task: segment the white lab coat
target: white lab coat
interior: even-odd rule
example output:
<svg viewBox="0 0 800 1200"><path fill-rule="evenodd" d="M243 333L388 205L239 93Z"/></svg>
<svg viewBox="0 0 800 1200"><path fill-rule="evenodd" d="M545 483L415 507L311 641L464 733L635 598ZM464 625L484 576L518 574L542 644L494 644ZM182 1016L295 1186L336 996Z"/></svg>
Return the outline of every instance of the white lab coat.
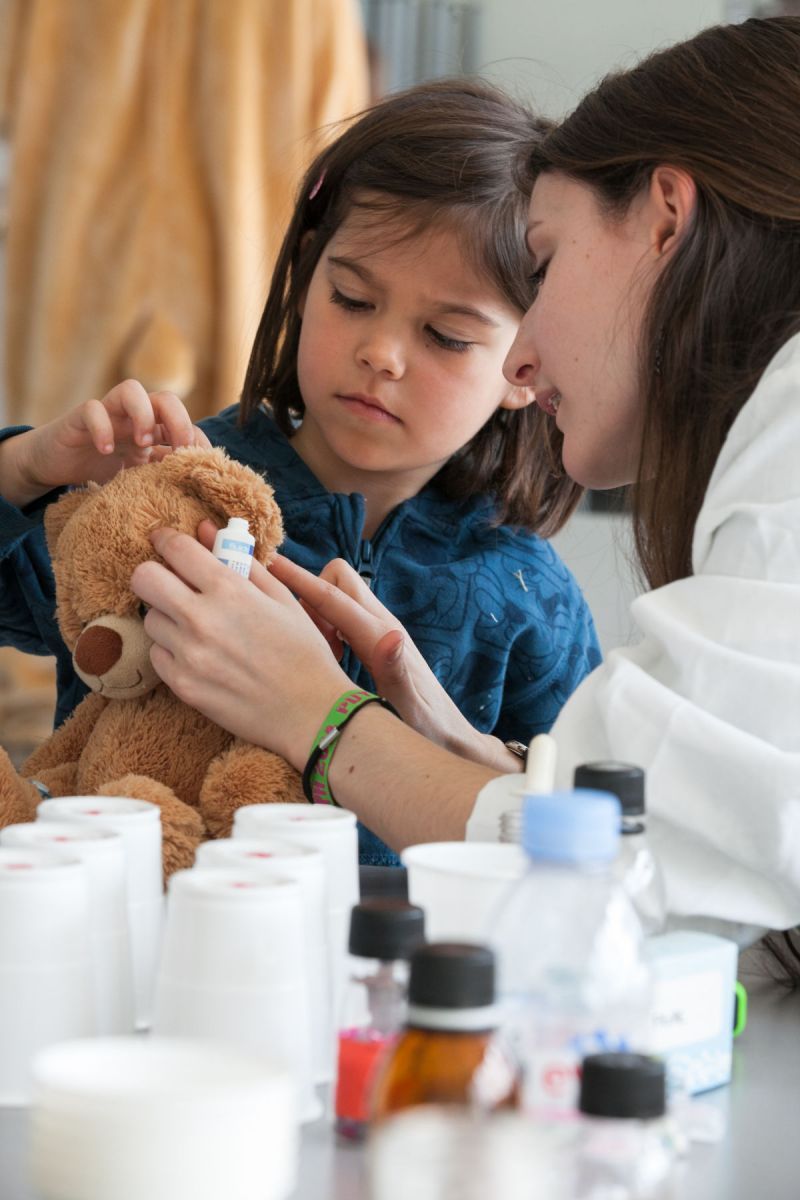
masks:
<svg viewBox="0 0 800 1200"><path fill-rule="evenodd" d="M732 426L716 464L694 532L693 575L636 599L631 611L643 638L632 647L614 651L581 685L563 709L552 732L559 746L559 785L570 787L574 765L585 760L618 759L646 767L651 839L664 870L670 914L684 925L690 917L706 918L699 923L747 942L766 928L784 928L800 923L800 334L782 346Z"/></svg>

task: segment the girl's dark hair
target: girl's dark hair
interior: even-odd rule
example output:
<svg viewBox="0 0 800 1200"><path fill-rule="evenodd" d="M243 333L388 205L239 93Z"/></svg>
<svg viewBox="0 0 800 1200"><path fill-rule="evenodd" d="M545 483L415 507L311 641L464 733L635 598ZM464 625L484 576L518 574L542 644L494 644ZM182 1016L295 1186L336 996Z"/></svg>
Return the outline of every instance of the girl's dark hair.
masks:
<svg viewBox="0 0 800 1200"><path fill-rule="evenodd" d="M283 242L246 374L239 418L243 424L263 402L270 407L281 430L290 437L304 409L297 378L297 354L301 321L297 309L325 246L353 208L368 209L397 237L415 233L436 223L455 227L476 268L521 315L532 301L531 267L525 244L529 192L524 185L524 162L550 125L492 86L475 78L430 82L391 96L356 119L311 164L301 185L295 212ZM496 499L496 519L550 535L559 529L580 499L581 489L566 477L560 465L560 436L536 404L520 410L498 409L480 431L438 472L434 482L446 495L458 500L489 492Z"/></svg>
<svg viewBox="0 0 800 1200"><path fill-rule="evenodd" d="M637 551L646 580L654 588L690 574L693 529L714 464L730 426L779 346L800 329L800 19L785 17L708 28L693 39L650 56L634 69L607 77L534 151L529 162L533 178L543 171L558 171L592 188L606 214L622 218L660 163L686 169L697 186L697 205L690 229L655 283L644 322L640 359L640 392L645 410L638 480L631 495Z"/></svg>
<svg viewBox="0 0 800 1200"><path fill-rule="evenodd" d="M684 168L696 182L697 204L691 227L655 284L644 321L639 370L645 417L638 479L631 496L638 555L647 581L653 588L690 575L693 529L713 467L729 428L778 348L800 329L800 18L783 17L710 28L691 40L649 57L633 70L607 77L532 154L531 173L556 170L591 187L609 216L622 217L659 163ZM773 967L789 983L800 984L800 930L773 934L765 941Z"/></svg>

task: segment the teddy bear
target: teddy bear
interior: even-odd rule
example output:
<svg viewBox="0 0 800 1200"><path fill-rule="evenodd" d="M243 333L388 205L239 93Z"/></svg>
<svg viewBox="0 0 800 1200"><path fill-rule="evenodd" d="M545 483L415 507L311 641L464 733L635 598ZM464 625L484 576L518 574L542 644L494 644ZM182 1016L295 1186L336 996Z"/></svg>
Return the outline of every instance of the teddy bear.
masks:
<svg viewBox="0 0 800 1200"><path fill-rule="evenodd" d="M150 642L143 623L146 610L129 586L135 565L157 557L148 536L157 527L170 526L193 535L203 517L223 526L232 515L245 518L255 539L254 558L266 564L283 538L282 521L270 486L252 469L228 458L223 450L194 447L178 450L157 461L120 472L104 486L95 484L63 494L45 513L45 533L55 576L58 626L79 675L92 689L66 721L15 771L6 754L0 750L0 826L33 819L43 792L34 780L52 795L116 795L150 801L161 808L165 876L191 864L199 841L230 834L235 809L245 804L273 801L305 802L299 774L281 757L238 739L178 699L157 676L149 659Z"/></svg>

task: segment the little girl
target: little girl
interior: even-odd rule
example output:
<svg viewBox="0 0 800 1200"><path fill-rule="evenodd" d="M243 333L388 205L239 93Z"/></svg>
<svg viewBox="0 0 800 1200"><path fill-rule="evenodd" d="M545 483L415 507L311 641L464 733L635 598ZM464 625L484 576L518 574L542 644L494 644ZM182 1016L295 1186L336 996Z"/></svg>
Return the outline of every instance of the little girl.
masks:
<svg viewBox="0 0 800 1200"><path fill-rule="evenodd" d="M283 244L239 403L194 429L176 396L146 393L132 381L35 431L6 430L0 443L1 640L33 652L57 655L60 721L84 694L55 624L53 583L41 526L42 511L60 486L108 478L117 470L179 445L208 439L269 478L283 512L286 556L318 574L333 557L350 564L401 622L466 720L484 736L485 762L502 769L509 764L508 740L522 741L550 727L567 697L600 659L591 617L575 581L542 535L556 531L576 505L581 490L560 471L559 436L529 389L511 386L501 368L534 289L525 242L527 198L517 183L517 169L544 130L528 111L481 81L459 80L424 85L391 97L357 120L311 164ZM397 861L385 845L362 828L361 853L364 862ZM345 650L342 665L356 684L373 689L367 670Z"/></svg>

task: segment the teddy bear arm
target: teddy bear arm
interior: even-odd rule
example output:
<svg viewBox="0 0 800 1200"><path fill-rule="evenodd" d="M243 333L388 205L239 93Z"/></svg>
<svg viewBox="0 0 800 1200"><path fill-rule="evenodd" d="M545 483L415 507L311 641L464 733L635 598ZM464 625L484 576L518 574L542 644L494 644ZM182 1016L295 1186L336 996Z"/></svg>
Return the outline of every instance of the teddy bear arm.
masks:
<svg viewBox="0 0 800 1200"><path fill-rule="evenodd" d="M65 762L52 767L44 768L28 774L27 778L43 785L52 797L73 796L79 794L78 781L78 762Z"/></svg>
<svg viewBox="0 0 800 1200"><path fill-rule="evenodd" d="M200 810L209 833L214 838L230 836L236 810L246 805L275 802L306 803L300 775L282 757L256 746L237 741L232 747L215 758L210 764L200 792Z"/></svg>
<svg viewBox="0 0 800 1200"><path fill-rule="evenodd" d="M29 822L35 820L35 811L41 797L39 792L30 782L19 775L5 751L0 746L0 829L12 824Z"/></svg>
<svg viewBox="0 0 800 1200"><path fill-rule="evenodd" d="M22 765L21 774L29 778L40 778L42 773L49 768L59 767L66 763L77 764L83 749L95 725L108 702L94 692L85 697L66 721L51 734L49 738L30 755Z"/></svg>

